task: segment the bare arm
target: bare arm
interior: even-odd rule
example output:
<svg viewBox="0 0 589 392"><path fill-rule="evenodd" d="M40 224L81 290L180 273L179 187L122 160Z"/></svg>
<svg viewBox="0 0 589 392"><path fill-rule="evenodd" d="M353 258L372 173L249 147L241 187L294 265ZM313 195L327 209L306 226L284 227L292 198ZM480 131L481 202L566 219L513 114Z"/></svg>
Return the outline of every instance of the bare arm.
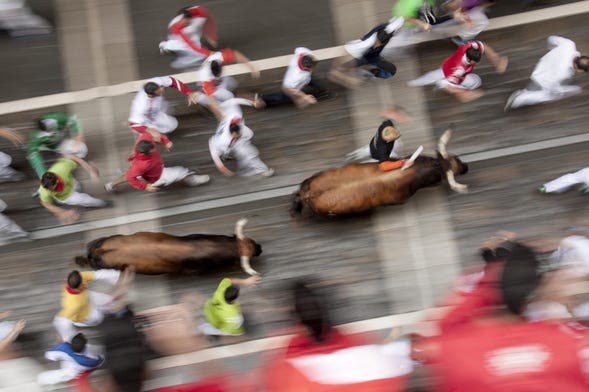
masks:
<svg viewBox="0 0 589 392"><path fill-rule="evenodd" d="M505 56L501 56L487 44L484 44L485 49L485 53L488 58L494 66L498 73L504 73L507 67L508 63L508 58Z"/></svg>
<svg viewBox="0 0 589 392"><path fill-rule="evenodd" d="M259 276L249 276L251 277L245 279L235 278L230 278L232 284L239 285L246 287L254 287L259 283L261 282L261 277Z"/></svg>
<svg viewBox="0 0 589 392"><path fill-rule="evenodd" d="M0 352L4 351L11 343L20 333L24 328L26 324L26 320L19 320L16 325L10 333L1 341L0 342Z"/></svg>
<svg viewBox="0 0 589 392"><path fill-rule="evenodd" d="M284 93L290 97L298 108L304 108L317 102L316 98L313 95L307 94L300 90L292 88L284 87L282 89Z"/></svg>
<svg viewBox="0 0 589 392"><path fill-rule="evenodd" d="M236 62L245 64L246 65L250 68L252 77L256 79L258 79L260 75L259 69L251 62L249 58L248 58L242 53L236 50L233 50Z"/></svg>
<svg viewBox="0 0 589 392"><path fill-rule="evenodd" d="M75 161L78 164L89 174L92 180L92 181L96 183L99 177L99 173L97 168L91 165L84 160L78 157L72 155L65 156L65 158Z"/></svg>
<svg viewBox="0 0 589 392"><path fill-rule="evenodd" d="M14 131L10 129L6 128L0 128L0 137L2 137L12 142L14 145L19 146L23 146L25 142L25 140L21 135Z"/></svg>
<svg viewBox="0 0 589 392"><path fill-rule="evenodd" d="M430 24L419 19L413 18L405 18L405 22L404 25L416 25L420 28L425 31L431 31L431 26Z"/></svg>
<svg viewBox="0 0 589 392"><path fill-rule="evenodd" d="M55 215L62 224L67 224L72 223L79 218L79 213L75 210L69 210L58 207L51 203L47 203L42 201L41 204L49 211Z"/></svg>

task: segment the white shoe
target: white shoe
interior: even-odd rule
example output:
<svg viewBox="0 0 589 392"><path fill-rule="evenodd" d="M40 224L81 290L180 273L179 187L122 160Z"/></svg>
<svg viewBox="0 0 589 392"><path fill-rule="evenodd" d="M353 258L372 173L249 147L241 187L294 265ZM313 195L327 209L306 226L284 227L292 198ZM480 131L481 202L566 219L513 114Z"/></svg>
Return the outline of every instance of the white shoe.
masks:
<svg viewBox="0 0 589 392"><path fill-rule="evenodd" d="M508 98L508 99L504 108L504 112L506 112L511 109L514 108L518 107L516 106L514 106L514 102L517 98L518 96L522 94L523 90L517 90L511 94Z"/></svg>
<svg viewBox="0 0 589 392"><path fill-rule="evenodd" d="M199 175L193 174L184 178L183 182L188 185L191 186L196 186L204 184L209 182L211 178L207 175Z"/></svg>
<svg viewBox="0 0 589 392"><path fill-rule="evenodd" d="M269 168L269 169L261 173L260 174L264 177L269 177L273 176L275 172L274 169Z"/></svg>

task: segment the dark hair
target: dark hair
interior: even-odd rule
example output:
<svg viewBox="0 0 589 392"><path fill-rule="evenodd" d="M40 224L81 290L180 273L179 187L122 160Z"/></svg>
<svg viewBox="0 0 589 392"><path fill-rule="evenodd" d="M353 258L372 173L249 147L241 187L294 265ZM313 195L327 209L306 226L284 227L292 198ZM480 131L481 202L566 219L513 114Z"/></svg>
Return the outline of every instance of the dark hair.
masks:
<svg viewBox="0 0 589 392"><path fill-rule="evenodd" d="M143 155L150 155L152 151L153 151L155 147L153 142L146 140L142 140L137 143L137 147L136 148L139 153Z"/></svg>
<svg viewBox="0 0 589 392"><path fill-rule="evenodd" d="M87 343L87 340L83 333L79 333L73 337L70 344L73 351L77 353L81 353L85 348Z"/></svg>
<svg viewBox="0 0 589 392"><path fill-rule="evenodd" d="M525 305L540 283L542 276L539 270L539 263L532 249L519 243L514 243L504 265L500 283L501 292L503 297L503 302L512 313L519 315L523 312Z"/></svg>
<svg viewBox="0 0 589 392"><path fill-rule="evenodd" d="M210 69L212 73L215 77L219 77L221 75L222 67L221 63L219 61L213 60L210 64Z"/></svg>
<svg viewBox="0 0 589 392"><path fill-rule="evenodd" d="M183 7L178 13L178 15L182 15L183 18L188 18L188 19L192 18L192 15L189 8L191 7Z"/></svg>
<svg viewBox="0 0 589 392"><path fill-rule="evenodd" d="M44 188L51 190L54 188L58 181L58 178L56 174L52 172L46 172L42 175L41 180L41 186Z"/></svg>
<svg viewBox="0 0 589 392"><path fill-rule="evenodd" d="M314 67L317 63L317 61L313 56L309 55L304 55L301 59L301 65L306 69L310 69Z"/></svg>
<svg viewBox="0 0 589 392"><path fill-rule="evenodd" d="M575 63L578 69L582 70L585 72L589 72L589 57L585 56L580 56L575 59Z"/></svg>
<svg viewBox="0 0 589 392"><path fill-rule="evenodd" d="M294 296L295 312L300 321L307 329L312 338L318 342L325 340L327 333L331 328L330 322L326 313L322 307L317 295L304 282L296 282L294 289Z"/></svg>
<svg viewBox="0 0 589 392"><path fill-rule="evenodd" d="M471 47L469 47L466 51L466 56L469 60L474 62L478 62L481 60L482 54L481 50L477 48Z"/></svg>
<svg viewBox="0 0 589 392"><path fill-rule="evenodd" d="M68 286L74 289L75 289L79 288L82 283L82 278L80 273L76 270L70 272L67 278L67 282Z"/></svg>
<svg viewBox="0 0 589 392"><path fill-rule="evenodd" d="M377 31L377 39L383 44L381 45L386 45L389 41L392 36L393 35L389 33L384 29L386 28L383 28Z"/></svg>
<svg viewBox="0 0 589 392"><path fill-rule="evenodd" d="M238 298L240 289L239 290L239 286L232 284L231 286L227 287L224 294L224 298L226 302L230 304Z"/></svg>
<svg viewBox="0 0 589 392"><path fill-rule="evenodd" d="M144 92L150 96L155 95L156 92L160 87L161 86L154 82L148 82L143 85Z"/></svg>
<svg viewBox="0 0 589 392"><path fill-rule="evenodd" d="M232 123L231 125L230 123L229 129L230 133L239 133L241 131L241 127L239 123Z"/></svg>
<svg viewBox="0 0 589 392"><path fill-rule="evenodd" d="M40 118L36 120L38 128L43 131L47 131L46 126L46 124L44 120Z"/></svg>
<svg viewBox="0 0 589 392"><path fill-rule="evenodd" d="M514 243L510 241L506 240L493 249L486 247L480 249L480 253L485 262L498 262L505 261L510 254L511 250L514 245Z"/></svg>

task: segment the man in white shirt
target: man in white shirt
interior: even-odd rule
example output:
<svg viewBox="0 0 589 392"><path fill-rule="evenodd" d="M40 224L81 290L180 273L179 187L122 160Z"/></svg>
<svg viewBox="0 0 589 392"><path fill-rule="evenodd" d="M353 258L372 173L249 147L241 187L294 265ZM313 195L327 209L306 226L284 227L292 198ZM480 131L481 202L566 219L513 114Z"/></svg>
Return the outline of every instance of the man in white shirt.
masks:
<svg viewBox="0 0 589 392"><path fill-rule="evenodd" d="M316 103L317 99L327 95L327 90L321 86L319 86L312 76L312 72L317 63L310 49L303 47L297 47L290 61L282 82L282 91L270 94L264 94L260 96L265 106L273 106L293 102L297 107L301 109Z"/></svg>
<svg viewBox="0 0 589 392"><path fill-rule="evenodd" d="M171 87L176 89L186 96L189 104L195 104L197 99L198 93L192 91L184 84L176 78L169 76L151 78L145 83L142 89L138 91L132 103L128 122L130 127L134 132L141 133L150 133L158 142L160 137L160 133L167 134L175 130L178 125L177 119L167 114L167 103L163 96L165 87Z"/></svg>
<svg viewBox="0 0 589 392"><path fill-rule="evenodd" d="M581 92L581 87L574 85L566 85L561 84L574 76L576 72L587 72L589 69L589 57L583 56L577 51L575 43L568 39L558 36L550 36L548 39L548 46L551 50L539 60L531 76L531 82L526 89L518 90L511 94L505 106L505 111L514 108L562 99L568 96Z"/></svg>
<svg viewBox="0 0 589 392"><path fill-rule="evenodd" d="M274 170L267 167L259 157L259 150L250 142L253 135L253 131L245 125L242 112L238 104L241 103L253 106L253 102L239 98L235 98L224 102L220 106L220 116L218 115L219 123L215 134L209 140L209 147L211 156L217 168L226 176L231 176L235 174L224 165L223 159L231 155L237 162L238 169L236 174L242 176L248 176L261 175L268 178L274 174Z"/></svg>

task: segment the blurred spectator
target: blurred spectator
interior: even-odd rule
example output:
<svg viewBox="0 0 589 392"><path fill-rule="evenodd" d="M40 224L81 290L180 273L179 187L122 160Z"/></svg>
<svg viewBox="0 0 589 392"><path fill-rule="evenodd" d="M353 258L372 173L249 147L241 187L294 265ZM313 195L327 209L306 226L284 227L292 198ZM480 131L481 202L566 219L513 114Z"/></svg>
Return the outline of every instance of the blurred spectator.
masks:
<svg viewBox="0 0 589 392"><path fill-rule="evenodd" d="M541 193L563 193L570 189L576 185L580 185L578 188L579 192L586 193L589 188L589 168L584 168L573 173L566 174L544 184L537 189Z"/></svg>
<svg viewBox="0 0 589 392"><path fill-rule="evenodd" d="M290 61L282 82L282 91L277 93L259 95L265 106L273 106L293 102L297 107L301 109L316 103L320 99L327 97L329 93L325 87L319 85L312 75L313 70L316 66L317 62L310 49L303 47L297 47Z"/></svg>
<svg viewBox="0 0 589 392"><path fill-rule="evenodd" d="M177 69L182 69L199 66L212 52L204 46L216 48L217 44L217 33L215 23L209 11L205 8L201 6L194 6L181 9L168 25L168 40L160 42L159 47L161 52L173 52L176 56L176 60L171 63L171 67Z"/></svg>
<svg viewBox="0 0 589 392"><path fill-rule="evenodd" d="M220 283L212 297L205 303L203 313L204 317L199 323L199 328L202 333L211 336L238 336L245 333L244 318L242 314L240 305L237 299L240 293L240 286L249 287L255 287L262 279L257 276L252 276L246 279L232 278L224 278Z"/></svg>
<svg viewBox="0 0 589 392"><path fill-rule="evenodd" d="M194 93L183 83L179 80L171 76L157 77L150 79L144 84L142 89L137 92L132 102L129 116L128 123L132 131L141 134L146 132L152 135L155 141L160 141L161 134L168 134L175 130L178 126L178 122L176 118L167 114L167 103L163 97L164 89L170 87L179 90L187 99L188 105L195 104L198 93Z"/></svg>
<svg viewBox="0 0 589 392"><path fill-rule="evenodd" d="M130 158L131 162L131 166L124 175L112 182L105 184L105 189L109 192L113 192L117 186L127 182L137 189L153 192L177 182L181 181L190 186L197 186L208 182L210 179L208 175L197 175L189 169L181 166L165 167L162 159L152 135L148 133L142 133L136 142L134 149L134 155ZM161 135L160 142L169 150L172 144L165 135Z"/></svg>
<svg viewBox="0 0 589 392"><path fill-rule="evenodd" d="M405 391L406 376L412 371L412 364L409 358L409 344L405 340L386 344L371 344L367 339L352 335L343 334L331 325L328 314L323 305L324 301L305 283L297 282L294 289L294 311L302 329L289 343L283 357L272 360L267 367L263 368L260 372L265 391L305 391L309 392L346 391Z"/></svg>
<svg viewBox="0 0 589 392"><path fill-rule="evenodd" d="M11 182L20 181L26 178L25 174L22 173L16 170L11 167L12 159L9 155L4 153L0 151L0 182ZM0 136L12 142L15 146L20 147L24 145L24 139L19 134L12 130L4 128L0 128Z"/></svg>
<svg viewBox="0 0 589 392"><path fill-rule="evenodd" d="M58 112L54 113L48 113L40 117L37 121L37 129L33 131L28 141L28 152L27 159L40 179L47 170L41 151L51 151L56 152L62 155L73 155L81 158L85 158L88 152L87 146L84 142L84 136L81 124L77 117L63 113Z"/></svg>
<svg viewBox="0 0 589 392"><path fill-rule="evenodd" d="M233 98L222 103L219 107L220 113L216 116L219 122L216 132L209 140L209 150L216 167L226 176L231 176L235 174L225 166L223 160L232 157L236 159L238 168L236 174L242 176L248 176L261 175L268 178L274 174L274 170L267 167L265 163L260 159L258 150L251 142L253 135L253 131L245 125L242 112L239 106L242 102L249 103L246 100L239 98ZM253 104L250 100L249 104Z"/></svg>
<svg viewBox="0 0 589 392"><path fill-rule="evenodd" d="M36 35L45 35L52 33L52 28L46 20L39 16L34 14L26 4L26 0L0 0L0 30L7 31L13 38Z"/></svg>
<svg viewBox="0 0 589 392"><path fill-rule="evenodd" d="M102 365L105 359L102 357L100 347L87 344L87 338L81 333L77 333L71 340L71 342L63 342L49 349L45 354L45 358L51 361L56 361L60 363L60 369L47 371L43 372L38 375L38 381L40 385L51 385L66 382L74 379L83 373L90 371Z"/></svg>
<svg viewBox="0 0 589 392"><path fill-rule="evenodd" d="M506 69L508 61L506 57L500 57L493 49L479 41L470 41L456 50L454 54L444 60L442 66L438 69L429 72L423 75L418 78L408 82L409 86L423 86L435 84L440 88L452 94L461 102L468 102L479 98L484 94L479 88L482 83L481 78L477 75L472 73L484 54L486 54L499 73L503 73Z"/></svg>
<svg viewBox="0 0 589 392"><path fill-rule="evenodd" d="M17 238L24 238L29 236L29 233L24 230L17 224L5 215L2 213L7 207L6 203L0 198L0 244L3 244L8 241Z"/></svg>
<svg viewBox="0 0 589 392"><path fill-rule="evenodd" d="M531 390L540 392L553 390L582 391L588 388L587 343L587 330L578 325L568 325L552 322L528 323L521 318L528 302L543 281L538 262L531 248L514 242L504 263L499 282L501 305L485 316L472 316L468 323L448 330L439 336L415 340L413 346L413 358L434 366L428 367L435 380L435 387L431 390L444 391L468 390L479 391Z"/></svg>
<svg viewBox="0 0 589 392"><path fill-rule="evenodd" d="M403 26L404 20L402 17L394 17L386 23L380 24L375 27L360 39L348 42L345 46L345 49L348 54L342 58L336 59L333 64L329 74L329 79L333 82L341 84L347 87L354 87L359 85L360 81L357 76L359 67L362 72L363 71L362 75L369 78L377 77L385 79L394 76L396 72L396 66L380 56L382 51L396 32ZM367 70L360 68L367 65L371 67Z"/></svg>
<svg viewBox="0 0 589 392"><path fill-rule="evenodd" d="M56 163L49 168L47 172L43 174L40 181L41 185L39 189L40 201L43 206L57 217L62 224L71 224L79 218L79 213L73 209L65 209L53 204L56 202L61 205L92 207L98 208L111 206L112 202L95 198L85 193L79 192L81 187L75 178L73 172L79 164L90 174L94 182L98 182L98 170L93 166L82 159L74 156L66 156L66 157L58 159Z"/></svg>
<svg viewBox="0 0 589 392"><path fill-rule="evenodd" d="M505 106L506 111L513 108L558 100L581 92L582 88L579 86L562 84L566 81L570 79L577 73L587 73L589 70L589 57L581 55L577 50L575 43L571 40L559 36L553 35L548 38L548 48L551 50L539 60L531 76L531 81L526 89L518 90L511 94Z"/></svg>
<svg viewBox="0 0 589 392"><path fill-rule="evenodd" d="M449 9L451 14L454 15L454 21L462 22L464 27L458 32L457 36L450 38L457 46L461 46L473 39L488 26L489 20L486 14L487 10L494 2L494 0L450 0L445 3L445 7Z"/></svg>
<svg viewBox="0 0 589 392"><path fill-rule="evenodd" d="M115 270L102 269L95 271L86 271L80 272L76 270L69 273L62 292L61 309L57 315L53 318L53 324L62 340L69 341L76 333L75 326L82 327L91 326L95 326L101 323L104 317L105 312L109 311L112 307L114 299L113 296L107 294L89 290L86 285L93 281L103 281L113 286L115 286L121 275L121 271ZM128 269L123 272L124 276L134 272Z"/></svg>

